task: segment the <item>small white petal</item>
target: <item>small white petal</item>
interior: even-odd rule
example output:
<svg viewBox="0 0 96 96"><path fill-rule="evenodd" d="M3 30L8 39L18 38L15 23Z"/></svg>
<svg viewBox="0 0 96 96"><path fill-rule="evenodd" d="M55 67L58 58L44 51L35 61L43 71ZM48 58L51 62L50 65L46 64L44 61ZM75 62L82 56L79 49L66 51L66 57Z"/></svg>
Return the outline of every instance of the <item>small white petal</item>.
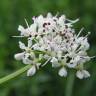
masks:
<svg viewBox="0 0 96 96"><path fill-rule="evenodd" d="M33 32L34 35L36 32L37 24L35 22L33 25L32 23L29 29L30 29L30 32Z"/></svg>
<svg viewBox="0 0 96 96"><path fill-rule="evenodd" d="M21 49L25 49L26 48L25 44L20 41L19 42L19 46Z"/></svg>
<svg viewBox="0 0 96 96"><path fill-rule="evenodd" d="M47 14L47 18L52 18L52 14L50 12Z"/></svg>
<svg viewBox="0 0 96 96"><path fill-rule="evenodd" d="M53 57L50 62L54 63L52 62L58 62L57 58Z"/></svg>
<svg viewBox="0 0 96 96"><path fill-rule="evenodd" d="M36 66L38 70L39 68L39 67L41 64L42 63L37 63Z"/></svg>
<svg viewBox="0 0 96 96"><path fill-rule="evenodd" d="M88 71L84 70L83 69L84 78L86 78L90 77L90 73Z"/></svg>
<svg viewBox="0 0 96 96"><path fill-rule="evenodd" d="M32 45L32 39L30 37L28 40L28 47L31 47Z"/></svg>
<svg viewBox="0 0 96 96"><path fill-rule="evenodd" d="M79 71L76 72L76 76L80 79L83 79L84 77L84 76L83 72L79 70Z"/></svg>
<svg viewBox="0 0 96 96"><path fill-rule="evenodd" d="M85 56L87 55L87 52L83 51L79 51L78 54L78 55Z"/></svg>
<svg viewBox="0 0 96 96"><path fill-rule="evenodd" d="M49 59L50 57L50 56L46 54L42 57L44 57L44 59Z"/></svg>
<svg viewBox="0 0 96 96"><path fill-rule="evenodd" d="M61 59L62 55L62 51L58 51L57 55L58 59Z"/></svg>
<svg viewBox="0 0 96 96"><path fill-rule="evenodd" d="M39 54L39 59L40 61L43 57L43 54Z"/></svg>
<svg viewBox="0 0 96 96"><path fill-rule="evenodd" d="M88 42L86 41L84 45L83 45L86 51L87 50L88 50L90 46Z"/></svg>
<svg viewBox="0 0 96 96"><path fill-rule="evenodd" d="M37 25L38 23L39 28L43 26L42 25L44 21L43 15L42 15L38 16L38 18L36 20Z"/></svg>
<svg viewBox="0 0 96 96"><path fill-rule="evenodd" d="M36 72L36 67L33 65L27 72L27 76L33 76Z"/></svg>
<svg viewBox="0 0 96 96"><path fill-rule="evenodd" d="M83 43L84 37L78 37L80 38L76 38L76 43L81 44L82 41Z"/></svg>
<svg viewBox="0 0 96 96"><path fill-rule="evenodd" d="M14 58L17 60L22 60L22 59L24 56L24 52L22 53L18 53L14 55Z"/></svg>
<svg viewBox="0 0 96 96"><path fill-rule="evenodd" d="M52 66L52 67L56 68L54 67L59 67L60 65L60 63L56 62L58 63L54 63L53 61Z"/></svg>
<svg viewBox="0 0 96 96"><path fill-rule="evenodd" d="M63 16L59 17L58 23L62 25L64 25L64 20L65 22L66 16L65 15L61 15Z"/></svg>
<svg viewBox="0 0 96 96"><path fill-rule="evenodd" d="M78 46L78 44L74 44L72 47L73 50L76 50Z"/></svg>
<svg viewBox="0 0 96 96"><path fill-rule="evenodd" d="M58 59L54 57L53 57L50 62L52 62L52 67L59 67L61 65L58 63Z"/></svg>
<svg viewBox="0 0 96 96"><path fill-rule="evenodd" d="M24 32L22 31L25 31L24 27L20 25L19 24L18 31Z"/></svg>
<svg viewBox="0 0 96 96"><path fill-rule="evenodd" d="M58 76L65 77L67 76L67 72L66 68L62 67L59 71L58 73L60 75Z"/></svg>

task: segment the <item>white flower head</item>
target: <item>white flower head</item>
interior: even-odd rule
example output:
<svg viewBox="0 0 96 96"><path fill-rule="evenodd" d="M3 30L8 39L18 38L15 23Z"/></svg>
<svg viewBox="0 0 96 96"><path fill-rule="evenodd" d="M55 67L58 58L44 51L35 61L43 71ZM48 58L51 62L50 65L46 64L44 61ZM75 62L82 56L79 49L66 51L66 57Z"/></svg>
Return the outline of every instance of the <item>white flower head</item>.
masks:
<svg viewBox="0 0 96 96"><path fill-rule="evenodd" d="M19 46L22 51L21 53L18 53L14 56L16 60L20 60L25 64L30 64L33 66L28 70L27 75L27 76L31 76L35 74L36 73L36 69L39 69L41 65L42 67L46 65L51 63L52 64L52 68L56 68L56 67L60 68L58 74L62 77L66 77L67 75L67 69L72 69L77 70L78 68L78 66L80 66L91 59L93 57L89 57L87 53L87 51L90 47L90 45L88 42L88 37L89 33L85 36L80 36L80 35L83 30L83 28L80 30L78 34L76 34L74 27L73 29L73 24L77 22L79 19L74 20L70 20L64 15L58 16L54 16L50 13L48 13L47 16L40 15L36 17L34 15L32 19L33 21L33 23L29 25L25 18L25 21L27 25L27 27L26 28L20 25L19 24L18 31L20 31L20 36L16 36L19 37L26 37L27 44L26 44L21 41L19 41ZM89 77L90 75L88 71L79 69L76 73L76 76L81 79ZM44 59L45 63L42 64L42 60ZM82 65L82 69L84 69L83 67Z"/></svg>

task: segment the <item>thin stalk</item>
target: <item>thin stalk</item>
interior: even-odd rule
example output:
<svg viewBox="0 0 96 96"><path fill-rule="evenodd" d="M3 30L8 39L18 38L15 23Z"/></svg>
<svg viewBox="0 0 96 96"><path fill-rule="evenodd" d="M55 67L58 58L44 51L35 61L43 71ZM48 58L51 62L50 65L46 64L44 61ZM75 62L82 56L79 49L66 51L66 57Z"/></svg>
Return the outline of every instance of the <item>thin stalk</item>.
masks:
<svg viewBox="0 0 96 96"><path fill-rule="evenodd" d="M7 82L9 80L14 78L23 73L31 67L31 65L28 65L24 67L15 72L11 74L1 78L0 80L0 84Z"/></svg>
<svg viewBox="0 0 96 96"><path fill-rule="evenodd" d="M75 77L74 73L72 73L74 72L70 73L67 81L66 89L65 96L72 96L72 92L74 83Z"/></svg>

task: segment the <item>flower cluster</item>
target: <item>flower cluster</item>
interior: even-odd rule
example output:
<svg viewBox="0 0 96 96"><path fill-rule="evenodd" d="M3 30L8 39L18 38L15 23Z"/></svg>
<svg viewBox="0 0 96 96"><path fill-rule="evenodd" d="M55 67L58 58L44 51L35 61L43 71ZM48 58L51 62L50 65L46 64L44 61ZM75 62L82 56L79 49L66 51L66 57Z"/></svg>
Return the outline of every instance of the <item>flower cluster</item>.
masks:
<svg viewBox="0 0 96 96"><path fill-rule="evenodd" d="M24 26L19 25L18 29L20 32L20 36L18 37L24 37L28 38L26 39L28 43L27 46L23 43L24 42L19 41L19 46L22 51L21 53L15 54L15 56L14 56L16 60L23 60L21 61L25 64L31 64L32 66L27 72L27 76L31 76L34 75L39 68L46 65L47 64L51 64L53 68L59 67L57 68L59 69L58 74L62 77L66 77L68 73L68 69L75 69L76 71L76 76L81 79L85 78L90 77L90 76L89 72L84 69L84 63L88 61L92 58L87 55L87 50L88 50L90 46L87 39L89 32L86 36L82 37L84 36L80 36L81 31L82 33L83 27L77 35L75 31L73 28L73 24L77 22L78 20L79 19L73 20L71 20L67 19L65 15L61 15L60 17L56 16L52 16L51 12L50 14L49 12L46 17L45 17L41 15L37 17L32 17L33 23L29 26L26 20L27 28L22 27ZM42 60L46 62L42 63Z"/></svg>

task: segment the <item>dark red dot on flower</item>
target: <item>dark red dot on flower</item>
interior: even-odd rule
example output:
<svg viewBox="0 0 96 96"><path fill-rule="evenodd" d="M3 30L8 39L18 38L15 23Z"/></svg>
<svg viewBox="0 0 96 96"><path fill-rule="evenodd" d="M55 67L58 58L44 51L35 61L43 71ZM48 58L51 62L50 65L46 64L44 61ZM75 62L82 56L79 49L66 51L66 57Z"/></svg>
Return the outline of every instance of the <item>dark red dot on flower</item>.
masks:
<svg viewBox="0 0 96 96"><path fill-rule="evenodd" d="M52 31L55 32L54 28Z"/></svg>
<svg viewBox="0 0 96 96"><path fill-rule="evenodd" d="M65 39L67 39L67 36L65 36Z"/></svg>
<svg viewBox="0 0 96 96"><path fill-rule="evenodd" d="M68 27L68 25L65 25L66 30Z"/></svg>
<svg viewBox="0 0 96 96"><path fill-rule="evenodd" d="M43 32L45 32L45 29L43 29Z"/></svg>
<svg viewBox="0 0 96 96"><path fill-rule="evenodd" d="M72 58L68 57L67 58L66 62L69 63Z"/></svg>
<svg viewBox="0 0 96 96"><path fill-rule="evenodd" d="M61 59L64 59L64 57L61 57Z"/></svg>
<svg viewBox="0 0 96 96"><path fill-rule="evenodd" d="M69 21L67 20L63 21L66 23L69 23Z"/></svg>
<svg viewBox="0 0 96 96"><path fill-rule="evenodd" d="M29 35L29 37L32 37L32 35Z"/></svg>
<svg viewBox="0 0 96 96"><path fill-rule="evenodd" d="M37 37L37 34L34 36Z"/></svg>
<svg viewBox="0 0 96 96"><path fill-rule="evenodd" d="M56 23L56 19L52 19L55 21Z"/></svg>
<svg viewBox="0 0 96 96"><path fill-rule="evenodd" d="M44 23L43 26L44 27L48 24L46 23Z"/></svg>
<svg viewBox="0 0 96 96"><path fill-rule="evenodd" d="M49 25L52 23L48 22L48 26Z"/></svg>
<svg viewBox="0 0 96 96"><path fill-rule="evenodd" d="M60 34L62 34L62 31L60 31Z"/></svg>
<svg viewBox="0 0 96 96"><path fill-rule="evenodd" d="M44 35L41 35L42 38Z"/></svg>

